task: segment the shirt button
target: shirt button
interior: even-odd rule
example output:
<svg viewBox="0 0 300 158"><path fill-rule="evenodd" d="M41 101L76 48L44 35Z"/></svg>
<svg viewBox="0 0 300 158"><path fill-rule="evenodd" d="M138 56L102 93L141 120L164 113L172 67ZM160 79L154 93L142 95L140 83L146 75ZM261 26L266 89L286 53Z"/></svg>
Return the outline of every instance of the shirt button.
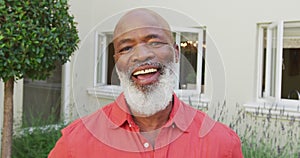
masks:
<svg viewBox="0 0 300 158"><path fill-rule="evenodd" d="M150 146L149 143L145 142L147 143L144 143L144 147L147 148Z"/></svg>

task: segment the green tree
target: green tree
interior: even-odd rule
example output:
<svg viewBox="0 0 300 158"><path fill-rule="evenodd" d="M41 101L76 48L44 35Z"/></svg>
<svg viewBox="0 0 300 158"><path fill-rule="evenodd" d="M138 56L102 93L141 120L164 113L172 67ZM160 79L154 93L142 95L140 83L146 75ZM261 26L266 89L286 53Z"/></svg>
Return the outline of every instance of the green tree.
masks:
<svg viewBox="0 0 300 158"><path fill-rule="evenodd" d="M55 63L58 61L62 64L66 63L71 55L78 47L79 38L73 16L69 14L68 10L69 8L67 0L24 0L20 1L16 0L0 0L0 78L4 83L4 107L1 154L2 158L11 158L11 148L13 124L13 88L15 80L21 79L25 76L39 80L47 78L55 67Z"/></svg>

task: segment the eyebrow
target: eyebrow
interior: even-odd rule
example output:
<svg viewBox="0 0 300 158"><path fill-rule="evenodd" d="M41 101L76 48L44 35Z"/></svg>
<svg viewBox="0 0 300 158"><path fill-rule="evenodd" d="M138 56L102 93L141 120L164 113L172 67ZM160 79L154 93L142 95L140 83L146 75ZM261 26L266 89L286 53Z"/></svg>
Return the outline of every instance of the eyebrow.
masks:
<svg viewBox="0 0 300 158"><path fill-rule="evenodd" d="M126 38L121 40L116 44L121 45L125 43L133 42L135 40L128 38Z"/></svg>
<svg viewBox="0 0 300 158"><path fill-rule="evenodd" d="M151 33L153 34L149 34L142 38L146 41L147 41L151 39L161 39L161 36L157 34L155 34ZM134 41L134 40L130 38L126 38L121 40L116 44L121 45L125 43L129 43Z"/></svg>
<svg viewBox="0 0 300 158"><path fill-rule="evenodd" d="M154 39L161 39L161 36L157 34L150 34L144 37L145 40Z"/></svg>

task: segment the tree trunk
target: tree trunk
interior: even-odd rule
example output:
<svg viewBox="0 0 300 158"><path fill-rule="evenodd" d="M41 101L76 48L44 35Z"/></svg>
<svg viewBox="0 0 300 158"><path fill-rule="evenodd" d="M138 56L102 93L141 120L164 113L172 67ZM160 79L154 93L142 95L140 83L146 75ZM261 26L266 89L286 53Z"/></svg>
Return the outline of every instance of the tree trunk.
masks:
<svg viewBox="0 0 300 158"><path fill-rule="evenodd" d="M12 150L12 142L13 124L13 94L14 82L14 78L10 78L9 80L5 82L4 93L4 113L2 135L1 153L1 157L4 158L11 158Z"/></svg>

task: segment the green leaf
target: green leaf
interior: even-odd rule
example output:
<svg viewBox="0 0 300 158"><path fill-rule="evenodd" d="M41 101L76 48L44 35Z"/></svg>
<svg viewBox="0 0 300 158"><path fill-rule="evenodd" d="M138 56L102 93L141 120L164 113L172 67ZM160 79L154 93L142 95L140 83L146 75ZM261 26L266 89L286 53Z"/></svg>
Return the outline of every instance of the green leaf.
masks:
<svg viewBox="0 0 300 158"><path fill-rule="evenodd" d="M39 63L41 63L41 59L39 58L38 58L35 60Z"/></svg>
<svg viewBox="0 0 300 158"><path fill-rule="evenodd" d="M29 65L30 63L29 59L26 58L25 61L25 63Z"/></svg>
<svg viewBox="0 0 300 158"><path fill-rule="evenodd" d="M17 66L17 69L20 69L21 67L21 65L19 63Z"/></svg>

